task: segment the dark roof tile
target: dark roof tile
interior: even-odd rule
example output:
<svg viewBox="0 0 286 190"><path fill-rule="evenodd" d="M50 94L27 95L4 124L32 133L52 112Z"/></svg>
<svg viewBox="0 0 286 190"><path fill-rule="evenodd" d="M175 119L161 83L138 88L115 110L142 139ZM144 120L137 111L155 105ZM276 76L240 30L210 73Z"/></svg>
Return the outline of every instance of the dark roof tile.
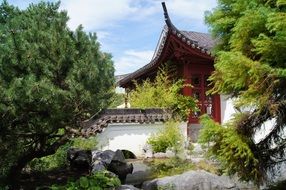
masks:
<svg viewBox="0 0 286 190"><path fill-rule="evenodd" d="M169 110L156 108L154 109L110 109L104 110L100 113L84 123L84 126L82 130L82 134L86 136L93 135L102 132L103 128L107 127L109 123L138 123L142 124L145 123L164 122L170 119L172 116Z"/></svg>
<svg viewBox="0 0 286 190"><path fill-rule="evenodd" d="M194 42L197 42L197 45L202 48L204 48L210 51L214 46L215 44L215 39L214 41L210 34L197 32L189 31L181 31L182 34L186 36L186 37Z"/></svg>

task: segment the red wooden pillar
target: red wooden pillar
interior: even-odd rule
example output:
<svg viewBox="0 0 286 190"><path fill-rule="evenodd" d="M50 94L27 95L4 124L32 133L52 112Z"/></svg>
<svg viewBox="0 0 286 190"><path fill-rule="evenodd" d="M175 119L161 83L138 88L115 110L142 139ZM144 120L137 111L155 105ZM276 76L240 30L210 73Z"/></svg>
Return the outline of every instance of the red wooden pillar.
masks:
<svg viewBox="0 0 286 190"><path fill-rule="evenodd" d="M194 63L190 64L186 63L184 65L183 75L187 85L191 83L192 87L185 87L183 90L183 94L187 96L192 96L198 100L198 105L199 111L190 113L189 119L188 121L189 125L188 130L188 134L189 136L191 130L190 128L190 124L196 124L200 123L198 118L203 114L207 114L215 120L215 121L220 122L221 122L220 98L220 96L218 95L211 95L207 94L207 91L211 89L208 79L214 69L212 65L211 64L207 65L207 64Z"/></svg>

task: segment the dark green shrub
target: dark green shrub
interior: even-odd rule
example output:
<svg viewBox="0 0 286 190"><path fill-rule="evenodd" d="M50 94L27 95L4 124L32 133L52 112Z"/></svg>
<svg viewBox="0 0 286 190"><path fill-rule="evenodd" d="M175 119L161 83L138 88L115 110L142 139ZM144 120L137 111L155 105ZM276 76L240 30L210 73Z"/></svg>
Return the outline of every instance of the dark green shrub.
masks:
<svg viewBox="0 0 286 190"><path fill-rule="evenodd" d="M70 148L71 144L71 143L67 143L59 148L56 152L55 154L40 158L36 158L31 161L26 168L33 171L45 171L50 170L56 168L64 167L66 165L67 161L66 157L67 155L67 150Z"/></svg>

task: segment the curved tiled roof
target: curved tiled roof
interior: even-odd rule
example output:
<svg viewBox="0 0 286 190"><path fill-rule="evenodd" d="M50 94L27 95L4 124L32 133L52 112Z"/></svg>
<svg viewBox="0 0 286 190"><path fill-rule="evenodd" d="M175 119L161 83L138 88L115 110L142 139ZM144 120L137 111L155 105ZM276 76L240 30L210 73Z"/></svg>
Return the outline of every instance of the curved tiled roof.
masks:
<svg viewBox="0 0 286 190"><path fill-rule="evenodd" d="M207 51L209 51L214 47L215 43L215 39L214 41L210 34L197 32L189 31L179 31L188 39L190 39L197 42L199 48L200 47L202 50L203 48Z"/></svg>
<svg viewBox="0 0 286 190"><path fill-rule="evenodd" d="M172 117L171 112L165 109L156 108L148 109L130 109L132 108L126 109L127 108L123 109L107 109L103 111L89 120L84 123L84 126L81 132L84 136L95 135L93 134L101 133L105 127L106 128L109 124L116 123L147 123L164 122L168 120Z"/></svg>
<svg viewBox="0 0 286 190"><path fill-rule="evenodd" d="M128 82L133 80L145 73L147 72L156 65L161 55L167 39L168 35L173 35L177 37L181 42L201 53L202 55L206 55L211 57L211 50L215 43L215 39L214 41L209 34L197 32L189 31L181 31L176 28L172 23L170 19L164 2L162 4L163 7L166 25L163 30L161 34L160 39L157 46L153 57L151 61L146 65L132 73L128 75L119 81L118 82L119 86L122 86Z"/></svg>
<svg viewBox="0 0 286 190"><path fill-rule="evenodd" d="M115 78L116 83L124 78L130 74L123 74L121 75L116 75Z"/></svg>

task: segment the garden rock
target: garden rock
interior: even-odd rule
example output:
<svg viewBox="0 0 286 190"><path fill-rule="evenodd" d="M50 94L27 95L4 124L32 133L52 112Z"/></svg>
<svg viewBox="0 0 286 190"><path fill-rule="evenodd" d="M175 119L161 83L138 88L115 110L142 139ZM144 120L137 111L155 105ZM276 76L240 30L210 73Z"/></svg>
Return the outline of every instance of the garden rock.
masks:
<svg viewBox="0 0 286 190"><path fill-rule="evenodd" d="M160 152L158 152L154 154L153 157L156 158L166 158L167 157L166 153Z"/></svg>
<svg viewBox="0 0 286 190"><path fill-rule="evenodd" d="M101 170L106 170L106 164L105 166L104 162L97 160L93 162L92 165L92 172L103 171Z"/></svg>
<svg viewBox="0 0 286 190"><path fill-rule="evenodd" d="M116 150L112 159L112 161L116 161L124 163L126 163L126 162L123 152L120 150Z"/></svg>
<svg viewBox="0 0 286 190"><path fill-rule="evenodd" d="M133 169L133 165L131 164L126 163L126 161L123 152L120 150L115 151L115 152L110 150L100 151L96 150L98 151L92 151L92 172L100 171L105 169L112 172L118 176L122 184L123 182L124 184L127 174L132 173Z"/></svg>
<svg viewBox="0 0 286 190"><path fill-rule="evenodd" d="M91 161L91 151L87 150L82 150L74 148L72 148L67 151L67 159L70 163L71 169L74 169L82 171L90 171Z"/></svg>
<svg viewBox="0 0 286 190"><path fill-rule="evenodd" d="M147 144L145 144L143 148L143 153L144 151L145 158L152 158L153 156L153 151L151 145Z"/></svg>
<svg viewBox="0 0 286 190"><path fill-rule="evenodd" d="M175 153L174 152L170 150L166 150L166 157L170 158L175 157Z"/></svg>
<svg viewBox="0 0 286 190"><path fill-rule="evenodd" d="M128 174L126 178L126 183L129 184L136 186L141 186L143 182L149 179L152 174L151 172L151 168L142 160L133 160L128 162L132 162L133 166L133 170L132 174Z"/></svg>
<svg viewBox="0 0 286 190"><path fill-rule="evenodd" d="M132 185L122 185L118 187L117 186L116 190L140 190Z"/></svg>
<svg viewBox="0 0 286 190"><path fill-rule="evenodd" d="M122 184L126 183L125 182L126 178L127 175L132 173L133 171L133 167L132 163L130 164L125 163L127 162L122 162L115 160L114 160L108 165L107 170L112 172L116 174L119 178Z"/></svg>
<svg viewBox="0 0 286 190"><path fill-rule="evenodd" d="M142 188L144 190L155 190L159 188L169 189L180 190L192 189L199 190L205 190L222 189L239 190L239 188L229 177L225 176L218 176L214 174L209 173L205 171L199 170L201 171L192 171L186 172L180 175L176 175L174 176L161 178L152 180L153 181L147 181L143 183Z"/></svg>
<svg viewBox="0 0 286 190"><path fill-rule="evenodd" d="M204 151L202 147L199 143L193 143L193 147L192 154L197 154L195 155L202 156L203 158L204 152Z"/></svg>
<svg viewBox="0 0 286 190"><path fill-rule="evenodd" d="M92 151L92 162L98 161L102 161L103 163L107 165L110 164L115 154L115 152L111 150L107 150L103 151L95 150L96 151Z"/></svg>

